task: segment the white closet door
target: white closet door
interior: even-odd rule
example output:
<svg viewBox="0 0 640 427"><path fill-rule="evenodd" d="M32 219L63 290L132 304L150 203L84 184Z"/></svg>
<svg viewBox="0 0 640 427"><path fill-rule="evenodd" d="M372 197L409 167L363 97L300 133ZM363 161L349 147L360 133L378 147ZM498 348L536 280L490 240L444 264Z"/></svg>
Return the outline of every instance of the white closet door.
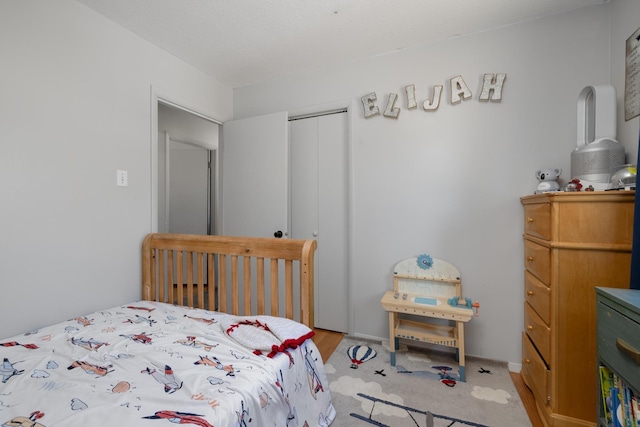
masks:
<svg viewBox="0 0 640 427"><path fill-rule="evenodd" d="M222 234L228 235L262 237L274 237L274 233L280 231L287 236L288 208L288 120L286 111L271 114L227 122L223 126L221 162L222 176Z"/></svg>
<svg viewBox="0 0 640 427"><path fill-rule="evenodd" d="M318 250L316 255L315 306L315 326L319 328L344 332L348 332L348 274L347 243L348 239L347 220L347 113L341 113L290 121L291 189L291 229L293 238L318 240Z"/></svg>

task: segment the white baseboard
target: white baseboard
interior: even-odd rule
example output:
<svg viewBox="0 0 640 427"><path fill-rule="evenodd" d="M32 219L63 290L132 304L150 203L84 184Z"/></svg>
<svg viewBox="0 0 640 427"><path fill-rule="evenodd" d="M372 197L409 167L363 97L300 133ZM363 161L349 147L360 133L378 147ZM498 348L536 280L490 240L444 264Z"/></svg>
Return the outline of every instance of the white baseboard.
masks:
<svg viewBox="0 0 640 427"><path fill-rule="evenodd" d="M510 362L508 362L508 369L510 372L519 373L521 372L522 366L520 363Z"/></svg>

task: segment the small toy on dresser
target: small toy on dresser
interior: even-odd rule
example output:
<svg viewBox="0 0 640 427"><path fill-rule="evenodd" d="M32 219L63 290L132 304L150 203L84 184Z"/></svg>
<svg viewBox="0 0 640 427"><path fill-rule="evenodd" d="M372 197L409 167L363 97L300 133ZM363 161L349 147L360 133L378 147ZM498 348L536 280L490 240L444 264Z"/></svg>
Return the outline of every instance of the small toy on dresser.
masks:
<svg viewBox="0 0 640 427"><path fill-rule="evenodd" d="M576 178L574 178L565 185L564 190L564 191L569 192L580 192L583 186L580 180Z"/></svg>
<svg viewBox="0 0 640 427"><path fill-rule="evenodd" d="M535 194L560 190L560 186L557 180L560 176L562 172L562 169L552 168L542 169L536 172L536 178L540 181L535 192Z"/></svg>

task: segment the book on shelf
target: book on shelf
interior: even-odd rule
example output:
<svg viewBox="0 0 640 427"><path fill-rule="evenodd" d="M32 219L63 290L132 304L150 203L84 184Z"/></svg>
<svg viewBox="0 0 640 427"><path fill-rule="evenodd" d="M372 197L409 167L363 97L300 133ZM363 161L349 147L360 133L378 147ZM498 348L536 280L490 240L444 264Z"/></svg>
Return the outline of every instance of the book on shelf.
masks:
<svg viewBox="0 0 640 427"><path fill-rule="evenodd" d="M612 427L624 427L622 418L622 409L620 400L620 396L619 389L615 386L610 389L611 402L612 408L611 406L612 419L613 417Z"/></svg>
<svg viewBox="0 0 640 427"><path fill-rule="evenodd" d="M599 368L600 376L600 380L602 400L602 412L608 426L612 426L612 411L611 413L612 405L610 391L614 387L613 378L613 372L607 367L602 364Z"/></svg>
<svg viewBox="0 0 640 427"><path fill-rule="evenodd" d="M602 399L602 416L605 421L607 426L614 427L640 427L640 407L637 396L627 383L608 367L601 365L599 368L601 393Z"/></svg>

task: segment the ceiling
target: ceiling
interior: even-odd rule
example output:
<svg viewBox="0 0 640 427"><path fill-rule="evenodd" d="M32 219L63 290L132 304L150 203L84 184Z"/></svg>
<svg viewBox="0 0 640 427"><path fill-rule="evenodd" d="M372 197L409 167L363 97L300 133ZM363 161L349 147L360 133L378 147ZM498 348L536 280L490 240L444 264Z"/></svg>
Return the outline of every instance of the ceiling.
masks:
<svg viewBox="0 0 640 427"><path fill-rule="evenodd" d="M484 31L592 5L605 3L610 0L76 0L232 88L245 86L285 76L295 72L315 70L341 63Z"/></svg>

